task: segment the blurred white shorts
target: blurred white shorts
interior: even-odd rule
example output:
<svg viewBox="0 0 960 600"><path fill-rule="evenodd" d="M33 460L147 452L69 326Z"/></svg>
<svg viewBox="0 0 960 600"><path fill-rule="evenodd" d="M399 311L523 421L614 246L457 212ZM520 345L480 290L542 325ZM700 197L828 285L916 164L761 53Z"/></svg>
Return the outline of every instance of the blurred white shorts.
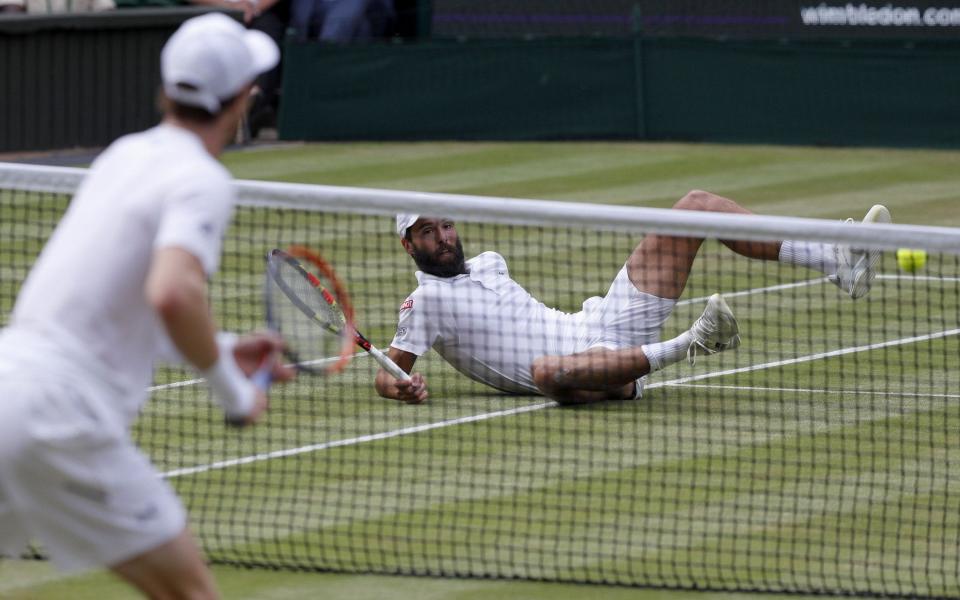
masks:
<svg viewBox="0 0 960 600"><path fill-rule="evenodd" d="M31 543L36 541L60 569L71 570L116 565L170 541L182 532L186 525L186 512L169 484L160 478L146 456L134 445L127 432L110 425L96 403L88 400L76 387L41 376L34 379L0 379L0 555L17 556Z"/></svg>

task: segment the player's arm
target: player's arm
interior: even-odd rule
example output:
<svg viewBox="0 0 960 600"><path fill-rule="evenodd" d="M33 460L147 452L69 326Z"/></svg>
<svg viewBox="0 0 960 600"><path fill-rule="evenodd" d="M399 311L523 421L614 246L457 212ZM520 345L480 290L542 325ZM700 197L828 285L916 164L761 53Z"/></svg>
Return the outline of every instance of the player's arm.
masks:
<svg viewBox="0 0 960 600"><path fill-rule="evenodd" d="M220 402L229 416L244 419L248 424L256 421L267 407L266 393L254 387L247 377L259 361L280 349L281 343L275 336L259 335L237 340L228 336L221 337L219 341L207 301L206 275L200 261L191 253L179 247L166 247L155 250L145 285L145 293L148 301L160 318L172 342L183 357L206 376ZM287 374L279 372L280 378L286 378Z"/></svg>
<svg viewBox="0 0 960 600"><path fill-rule="evenodd" d="M413 373L409 382L397 379L382 368L378 371L375 381L375 389L380 396L401 401L412 404L418 404L424 402L428 397L426 382L425 378L419 373ZM391 346L387 352L387 356L405 372L410 373L417 359L417 355Z"/></svg>
<svg viewBox="0 0 960 600"><path fill-rule="evenodd" d="M210 368L218 359L218 350L215 340L215 330L207 302L207 287L205 275L199 260L190 253L180 248L172 247L155 251L146 283L146 293L148 301L160 317L173 343L184 358L201 371Z"/></svg>

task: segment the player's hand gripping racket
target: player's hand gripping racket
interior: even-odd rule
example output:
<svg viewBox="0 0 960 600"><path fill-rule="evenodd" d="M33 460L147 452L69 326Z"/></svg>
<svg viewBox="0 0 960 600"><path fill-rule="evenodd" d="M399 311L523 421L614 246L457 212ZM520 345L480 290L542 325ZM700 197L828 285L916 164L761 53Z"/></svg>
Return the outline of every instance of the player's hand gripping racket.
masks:
<svg viewBox="0 0 960 600"><path fill-rule="evenodd" d="M316 374L331 374L341 371L353 356L354 345L359 346L373 357L385 370L398 379L409 380L410 376L359 333L354 326L353 313L346 290L331 267L319 256L304 247L292 246L286 252L275 248L267 255L267 269L266 304L268 325L283 336L287 344L286 355L299 371Z"/></svg>

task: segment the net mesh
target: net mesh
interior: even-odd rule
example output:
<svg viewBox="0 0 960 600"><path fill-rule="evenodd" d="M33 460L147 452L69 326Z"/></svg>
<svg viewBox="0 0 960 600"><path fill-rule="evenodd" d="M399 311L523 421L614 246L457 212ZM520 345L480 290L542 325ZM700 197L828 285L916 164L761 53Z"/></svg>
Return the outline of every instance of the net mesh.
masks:
<svg viewBox="0 0 960 600"><path fill-rule="evenodd" d="M960 264L945 229L893 227L873 239L884 249L871 294L854 302L816 270L741 257L714 240L703 243L684 293L659 333L663 341L683 333L700 316L710 294L721 292L738 319L743 344L735 350L675 363L647 378L643 399L565 408L534 394L506 394L461 375L432 349L416 361L430 388L429 403L414 407L378 397L374 390L375 362L360 356L336 377L305 378L274 388L267 422L241 432L226 428L206 389L189 370L161 368L134 437L184 500L207 555L215 562L254 567L471 577L517 578L678 588L943 597L960 597L959 393ZM211 291L213 307L223 328L238 331L262 327L263 254L294 242L316 249L332 264L352 295L358 329L382 349L391 345L403 303L419 283L394 229L393 212L449 207L468 258L489 250L502 255L510 277L546 306L575 315L589 297L603 298L643 234L673 232L681 226L654 211L514 202L453 202L450 197L246 183ZM78 173L50 172L63 180L50 186L24 185L0 174L0 314L5 324L19 285L63 212ZM509 320L516 335L491 335L481 320L461 328L457 341L522 358L529 339L552 332L543 322L523 323L495 298L506 295L495 280L482 282L495 308L489 318ZM718 228L737 222L743 238L765 239L796 226L798 239L845 235L862 246L871 233L856 225L716 217L702 220L703 237L718 238ZM912 274L899 270L891 248L910 240L929 251L925 268ZM438 322L474 305L446 300L427 318Z"/></svg>

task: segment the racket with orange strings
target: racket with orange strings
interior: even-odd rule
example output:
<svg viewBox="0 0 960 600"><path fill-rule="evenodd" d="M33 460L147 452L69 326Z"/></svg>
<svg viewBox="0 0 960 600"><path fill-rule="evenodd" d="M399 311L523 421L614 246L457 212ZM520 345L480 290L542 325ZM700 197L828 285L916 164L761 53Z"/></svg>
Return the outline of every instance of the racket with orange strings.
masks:
<svg viewBox="0 0 960 600"><path fill-rule="evenodd" d="M313 374L328 375L342 371L354 355L354 347L358 346L369 354L394 377L408 381L410 376L364 337L355 327L353 311L346 288L338 278L332 267L316 253L302 246L292 246L286 251L274 249L267 256L266 308L268 325L283 336L287 345L285 352L291 363L300 371Z"/></svg>

